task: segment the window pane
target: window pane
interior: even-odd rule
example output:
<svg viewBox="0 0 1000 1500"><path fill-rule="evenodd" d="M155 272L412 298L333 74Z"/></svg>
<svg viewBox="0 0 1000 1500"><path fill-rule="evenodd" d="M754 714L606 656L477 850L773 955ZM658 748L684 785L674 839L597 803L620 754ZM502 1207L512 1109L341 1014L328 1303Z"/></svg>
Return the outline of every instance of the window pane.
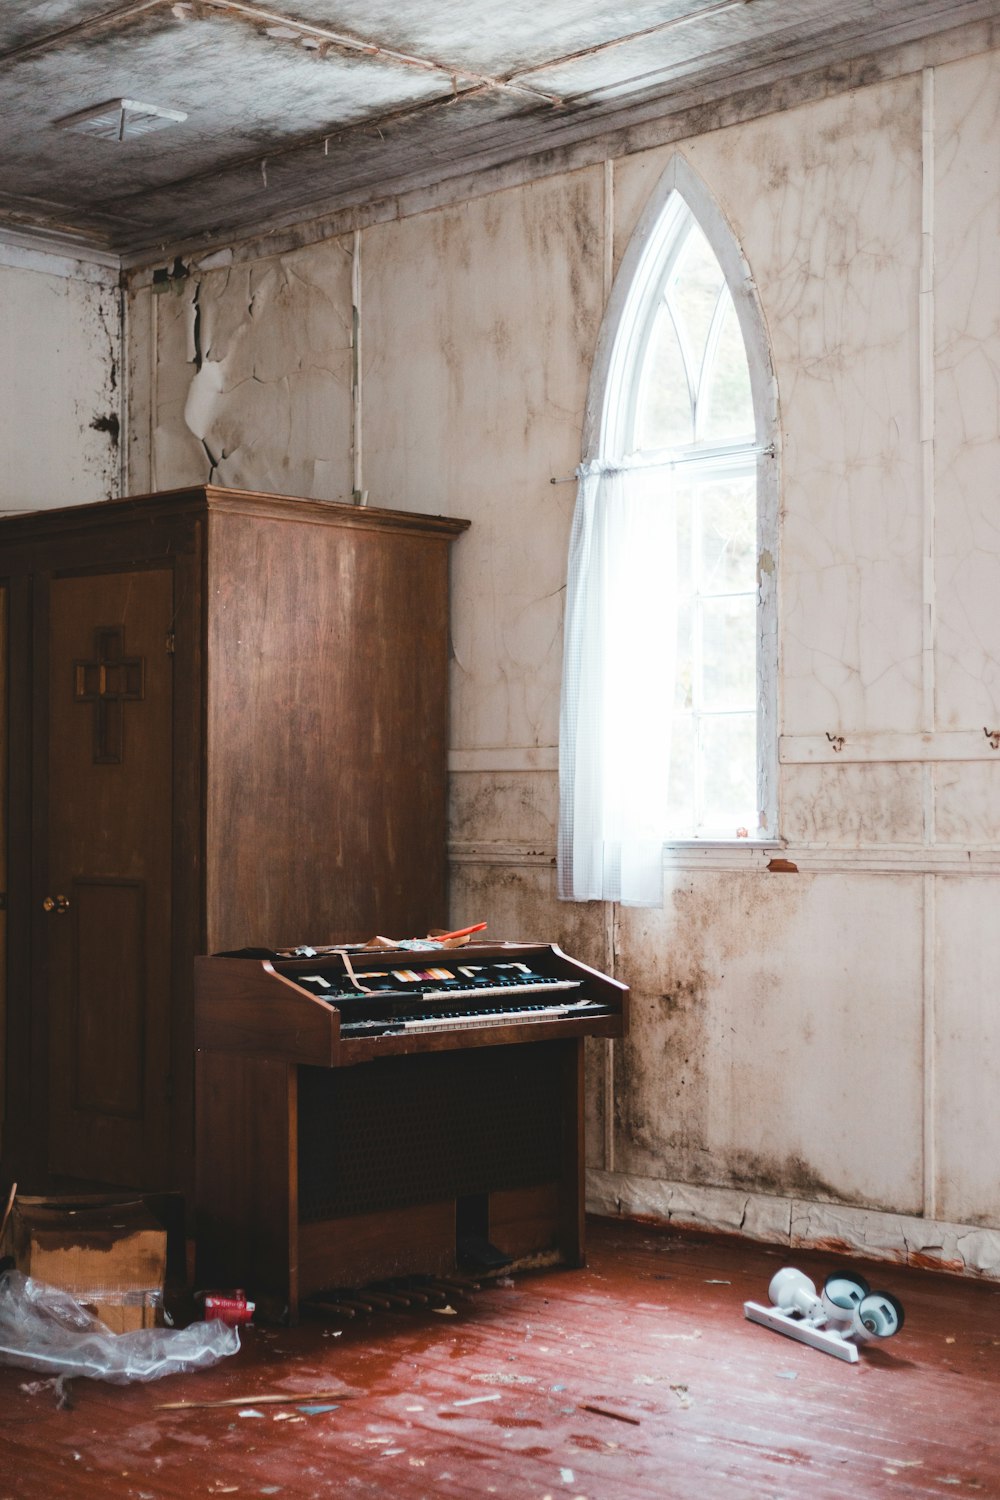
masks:
<svg viewBox="0 0 1000 1500"><path fill-rule="evenodd" d="M748 476L710 482L702 486L700 497L701 556L700 589L705 593L748 591L756 589L756 532L755 479Z"/></svg>
<svg viewBox="0 0 1000 1500"><path fill-rule="evenodd" d="M685 596L693 592L695 571L693 552L693 505L694 485L675 481L673 497L677 521L676 537L677 541L677 587L679 596Z"/></svg>
<svg viewBox="0 0 1000 1500"><path fill-rule="evenodd" d="M693 224L675 264L668 289L667 298L676 315L693 362L696 376L700 373L708 337L719 296L724 286L724 278L718 262L702 231Z"/></svg>
<svg viewBox="0 0 1000 1500"><path fill-rule="evenodd" d="M742 335L730 293L726 288L719 337L709 366L704 373L703 390L698 403L698 439L719 442L752 436L756 432L748 365Z"/></svg>
<svg viewBox="0 0 1000 1500"><path fill-rule="evenodd" d="M722 837L734 838L741 827L753 834L757 826L756 795L756 725L755 714L703 718L701 722L701 752L703 772L703 808L702 821L704 828Z"/></svg>
<svg viewBox="0 0 1000 1500"><path fill-rule="evenodd" d="M693 670L692 647L693 603L688 600L679 603L677 617L676 658L674 700L674 709L690 711L693 706Z"/></svg>
<svg viewBox="0 0 1000 1500"><path fill-rule="evenodd" d="M756 601L753 595L707 599L702 602L702 707L707 712L754 710L756 694Z"/></svg>
<svg viewBox="0 0 1000 1500"><path fill-rule="evenodd" d="M670 312L662 304L657 314L642 373L636 416L635 446L640 449L666 448L689 444L694 440L693 407L681 349Z"/></svg>
<svg viewBox="0 0 1000 1500"><path fill-rule="evenodd" d="M676 837L691 837L694 826L695 780L695 744L694 721L691 715L675 715L673 721L668 791L668 833Z"/></svg>

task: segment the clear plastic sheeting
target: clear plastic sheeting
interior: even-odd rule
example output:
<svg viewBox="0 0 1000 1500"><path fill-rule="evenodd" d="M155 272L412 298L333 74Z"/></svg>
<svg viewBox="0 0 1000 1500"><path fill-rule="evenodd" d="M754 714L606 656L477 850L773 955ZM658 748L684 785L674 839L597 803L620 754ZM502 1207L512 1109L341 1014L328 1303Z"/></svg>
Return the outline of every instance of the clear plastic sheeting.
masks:
<svg viewBox="0 0 1000 1500"><path fill-rule="evenodd" d="M14 1270L0 1275L0 1362L55 1376L94 1378L117 1384L154 1381L168 1375L202 1370L239 1351L239 1332L217 1320L195 1323L184 1329L154 1328L116 1334L68 1293Z"/></svg>

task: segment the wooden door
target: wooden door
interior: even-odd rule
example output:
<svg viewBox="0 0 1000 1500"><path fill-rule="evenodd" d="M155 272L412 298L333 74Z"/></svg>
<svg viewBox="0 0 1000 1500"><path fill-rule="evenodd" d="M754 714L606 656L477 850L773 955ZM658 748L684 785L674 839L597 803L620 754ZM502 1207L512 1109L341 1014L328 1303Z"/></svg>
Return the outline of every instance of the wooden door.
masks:
<svg viewBox="0 0 1000 1500"><path fill-rule="evenodd" d="M41 913L48 975L49 1172L134 1187L164 1186L168 1169L170 1087L171 911L172 658L168 641L172 619L172 573L162 569L56 577L51 582L49 624L47 889Z"/></svg>
<svg viewBox="0 0 1000 1500"><path fill-rule="evenodd" d="M8 879L7 862L8 832L7 828L9 736L8 730L9 708L7 673L8 647L8 602L6 585L0 588L0 1148L4 1147L3 1132L6 1115L7 1027L6 981L7 977L7 902Z"/></svg>

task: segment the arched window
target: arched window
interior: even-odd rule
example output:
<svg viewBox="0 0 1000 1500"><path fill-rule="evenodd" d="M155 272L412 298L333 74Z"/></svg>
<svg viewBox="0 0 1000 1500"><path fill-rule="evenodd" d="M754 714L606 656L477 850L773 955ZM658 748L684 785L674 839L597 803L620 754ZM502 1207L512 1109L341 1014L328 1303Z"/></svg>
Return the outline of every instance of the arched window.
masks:
<svg viewBox="0 0 1000 1500"><path fill-rule="evenodd" d="M764 327L748 268L728 226L705 188L681 157L673 159L636 231L609 300L592 378L569 567L560 746L559 890L563 898L660 902L663 844L680 841L771 840L775 832L775 722L776 396Z"/></svg>

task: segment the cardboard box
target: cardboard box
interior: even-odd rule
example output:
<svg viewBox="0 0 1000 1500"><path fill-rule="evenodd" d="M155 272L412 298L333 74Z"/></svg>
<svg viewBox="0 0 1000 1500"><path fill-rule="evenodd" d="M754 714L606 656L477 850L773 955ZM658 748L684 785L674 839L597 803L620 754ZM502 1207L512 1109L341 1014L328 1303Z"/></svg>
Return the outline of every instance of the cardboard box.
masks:
<svg viewBox="0 0 1000 1500"><path fill-rule="evenodd" d="M8 1224L6 1253L12 1254L18 1269L40 1281L64 1289L89 1308L116 1333L154 1326L163 1298L167 1249L167 1233L141 1200L118 1200L105 1197L65 1198L38 1198L19 1196L14 1199Z"/></svg>

